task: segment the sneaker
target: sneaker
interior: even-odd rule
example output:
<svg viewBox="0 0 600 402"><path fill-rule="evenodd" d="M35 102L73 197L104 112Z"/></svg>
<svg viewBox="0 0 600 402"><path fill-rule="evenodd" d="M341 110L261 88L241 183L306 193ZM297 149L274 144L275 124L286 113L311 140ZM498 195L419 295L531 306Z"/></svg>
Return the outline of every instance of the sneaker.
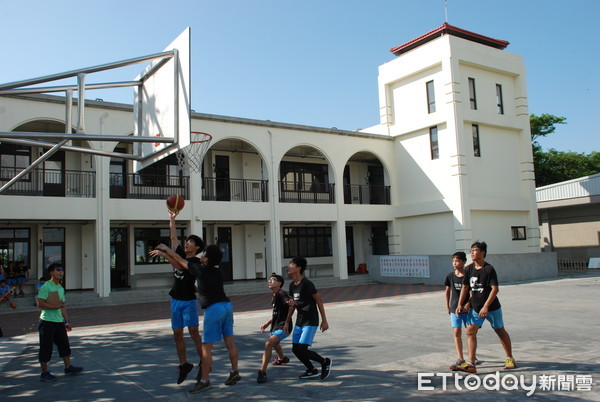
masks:
<svg viewBox="0 0 600 402"><path fill-rule="evenodd" d="M275 365L280 365L289 363L290 360L289 359L286 355L283 359L281 359L278 357L276 357L276 358L272 364Z"/></svg>
<svg viewBox="0 0 600 402"><path fill-rule="evenodd" d="M71 365L69 367L64 369L64 373L67 375L70 375L79 373L83 371L83 367L79 367Z"/></svg>
<svg viewBox="0 0 600 402"><path fill-rule="evenodd" d="M458 371L462 371L470 373L476 373L477 371L476 367L468 362L463 362L463 363L457 366Z"/></svg>
<svg viewBox="0 0 600 402"><path fill-rule="evenodd" d="M313 370L307 370L302 374L298 377L301 379L310 379L315 378L319 376L319 373L317 369L315 368L311 369Z"/></svg>
<svg viewBox="0 0 600 402"><path fill-rule="evenodd" d="M180 383L184 382L187 377L187 376L192 370L194 366L194 365L188 362L178 366L178 375L177 384L182 384Z"/></svg>
<svg viewBox="0 0 600 402"><path fill-rule="evenodd" d="M258 373L257 379L257 383L265 383L267 382L267 378L266 373L265 371L259 370Z"/></svg>
<svg viewBox="0 0 600 402"><path fill-rule="evenodd" d="M40 380L44 382L53 382L57 380L57 378L48 371L43 373L42 373L40 377Z"/></svg>
<svg viewBox="0 0 600 402"><path fill-rule="evenodd" d="M322 367L321 374L320 378L323 380L327 378L328 378L329 375L331 370L332 365L332 361L330 358L326 358L324 363L322 363Z"/></svg>
<svg viewBox="0 0 600 402"><path fill-rule="evenodd" d="M449 367L450 370L453 371L459 371L458 366L464 363L465 361L461 359L458 359L454 364ZM477 364L477 361L474 363Z"/></svg>
<svg viewBox="0 0 600 402"><path fill-rule="evenodd" d="M16 309L16 305L12 304L10 305L10 309Z"/></svg>
<svg viewBox="0 0 600 402"><path fill-rule="evenodd" d="M229 378L226 380L225 385L230 385L228 386L235 385L241 378L241 376L240 376L238 371L236 370L231 372L230 373Z"/></svg>
<svg viewBox="0 0 600 402"><path fill-rule="evenodd" d="M189 393L193 394L201 392L206 391L212 388L210 381L202 382L204 381L198 381L196 385L195 385L193 389L189 390Z"/></svg>
<svg viewBox="0 0 600 402"><path fill-rule="evenodd" d="M514 359L515 358L510 357L505 360L505 364L504 369L515 369L516 367L516 363Z"/></svg>

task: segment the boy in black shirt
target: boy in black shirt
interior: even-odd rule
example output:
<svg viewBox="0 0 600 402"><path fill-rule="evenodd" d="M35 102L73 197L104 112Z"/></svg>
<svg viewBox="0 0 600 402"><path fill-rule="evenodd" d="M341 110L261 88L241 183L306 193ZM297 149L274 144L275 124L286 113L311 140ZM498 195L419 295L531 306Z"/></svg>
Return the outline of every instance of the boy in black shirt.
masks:
<svg viewBox="0 0 600 402"><path fill-rule="evenodd" d="M324 333L329 327L322 300L314 284L303 275L307 265L306 259L302 257L294 257L288 265L288 274L293 278L288 291L293 298L288 303L290 307L284 328L285 333L290 333L290 326L288 322L296 309L298 313L292 339L294 355L308 368L299 378L304 379L316 378L319 374L318 370L314 367L311 361L319 362L322 368L320 378L325 380L329 375L332 363L331 358L324 358L315 352L308 349L311 345L319 325L319 312L322 318L321 329Z"/></svg>
<svg viewBox="0 0 600 402"><path fill-rule="evenodd" d="M469 361L458 366L459 370L471 373L476 373L475 362L475 357L477 345L477 333L479 329L487 319L498 336L506 354L505 369L514 369L516 365L512 353L512 347L510 337L504 327L501 307L498 297L498 281L495 269L484 260L487 253L487 244L483 242L475 242L471 247L470 255L473 263L466 266L459 303L455 313L460 314L463 310L462 306L471 290L471 308L468 313L467 342L468 347Z"/></svg>
<svg viewBox="0 0 600 402"><path fill-rule="evenodd" d="M290 297L282 288L284 281L282 276L273 273L268 281L268 286L272 293L272 317L267 322L260 326L260 333L264 332L266 328L270 326L271 335L265 345L265 350L262 359L262 367L258 372L257 383L263 383L267 382L266 370L272 355L272 348L279 355L273 363L275 365L287 364L290 358L286 357L280 344L289 334L286 334L283 329L289 312L289 307L287 303ZM291 329L291 316L289 324Z"/></svg>
<svg viewBox="0 0 600 402"><path fill-rule="evenodd" d="M174 280L172 288L169 294L171 298L171 323L179 361L177 385L183 383L195 365L187 361L186 345L184 337L184 328L188 327L189 334L193 341L199 358L199 376L201 371L202 353L202 341L199 331L199 310L196 295L195 276L186 269L180 269L173 267L173 276ZM200 237L193 235L187 237L182 248L178 237L175 220L179 212L168 210L170 221L169 225L170 233L171 248L176 250L177 254L189 262L201 262L197 256L204 248L204 243Z"/></svg>

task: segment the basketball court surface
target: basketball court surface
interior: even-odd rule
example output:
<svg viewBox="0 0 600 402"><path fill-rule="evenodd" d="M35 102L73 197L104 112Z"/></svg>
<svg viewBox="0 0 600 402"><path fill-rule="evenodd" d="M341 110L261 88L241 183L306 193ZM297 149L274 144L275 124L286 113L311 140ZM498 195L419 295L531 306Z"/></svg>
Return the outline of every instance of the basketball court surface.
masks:
<svg viewBox="0 0 600 402"><path fill-rule="evenodd" d="M236 341L239 351L241 381L230 387L223 384L229 371L226 350L222 342L215 344L211 390L193 396L187 392L194 384L196 368L182 385L175 385L177 360L169 318L81 327L76 321L70 335L74 364L85 367L84 374L67 378L62 374L63 366L55 351L50 367L59 380L53 383L40 383L37 359L37 333L2 341L0 348L3 365L0 377L0 390L3 400L112 401L165 399L170 401L211 399L226 400L339 400L382 401L386 400L466 398L470 400L523 400L527 391L519 388L511 390L457 389L451 376L444 392L442 377L429 377L433 390L418 390L418 373L450 373L447 366L455 361L452 333L444 305L443 291L377 297L377 292L365 299L352 298L331 302L322 289L330 330L316 335L314 349L322 355L333 359L332 375L326 380L298 380L303 367L291 354L289 339L283 342L284 351L291 356L291 362L283 366L269 366L267 384L256 384L256 377L267 335L259 333L259 326L269 318L269 294L265 291L262 310L244 310L244 304L259 307L261 295L244 296L234 300ZM591 391L536 389L532 397L539 400L599 400L600 344L598 333L600 317L596 312L599 300L600 274L502 285L499 296L502 305L506 327L512 339L517 370L503 371L504 354L497 338L487 322L479 333L478 358L484 362L478 369L480 378L498 372L503 376L511 374L531 385L534 374L538 382L541 376L557 379L592 378ZM186 336L189 357L192 350L191 340ZM13 314L1 316L3 320Z"/></svg>

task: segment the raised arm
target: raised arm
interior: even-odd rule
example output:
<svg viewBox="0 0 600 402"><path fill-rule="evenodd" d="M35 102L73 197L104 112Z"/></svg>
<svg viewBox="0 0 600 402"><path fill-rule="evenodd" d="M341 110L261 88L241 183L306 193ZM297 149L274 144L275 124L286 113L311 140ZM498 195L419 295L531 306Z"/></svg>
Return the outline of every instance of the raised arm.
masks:
<svg viewBox="0 0 600 402"><path fill-rule="evenodd" d="M160 256L165 258L174 268L179 269L188 269L188 261L180 256L167 246L161 243L157 246L155 250L150 251L150 256Z"/></svg>
<svg viewBox="0 0 600 402"><path fill-rule="evenodd" d="M179 212L179 211L176 212L169 209L168 208L168 212L170 217L169 227L170 231L170 246L172 249L176 249L179 244L179 240L177 234L175 219Z"/></svg>

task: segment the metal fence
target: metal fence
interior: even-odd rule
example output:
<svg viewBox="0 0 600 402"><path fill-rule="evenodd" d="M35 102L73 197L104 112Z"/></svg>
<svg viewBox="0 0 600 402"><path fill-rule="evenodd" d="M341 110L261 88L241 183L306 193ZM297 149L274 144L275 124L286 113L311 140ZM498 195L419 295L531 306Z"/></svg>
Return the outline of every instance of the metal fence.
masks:
<svg viewBox="0 0 600 402"><path fill-rule="evenodd" d="M66 170L54 169L34 169L8 189L4 194L9 195L36 196L71 197L92 198L96 196L95 171L89 171ZM22 169L7 168L3 167L0 173L0 183L4 184L9 181L19 173Z"/></svg>
<svg viewBox="0 0 600 402"><path fill-rule="evenodd" d="M255 202L268 202L268 180L262 180L242 179L220 178L208 178L203 178L202 199L209 201L232 201Z"/></svg>
<svg viewBox="0 0 600 402"><path fill-rule="evenodd" d="M586 260L559 259L558 259L558 271L588 271L588 261Z"/></svg>

